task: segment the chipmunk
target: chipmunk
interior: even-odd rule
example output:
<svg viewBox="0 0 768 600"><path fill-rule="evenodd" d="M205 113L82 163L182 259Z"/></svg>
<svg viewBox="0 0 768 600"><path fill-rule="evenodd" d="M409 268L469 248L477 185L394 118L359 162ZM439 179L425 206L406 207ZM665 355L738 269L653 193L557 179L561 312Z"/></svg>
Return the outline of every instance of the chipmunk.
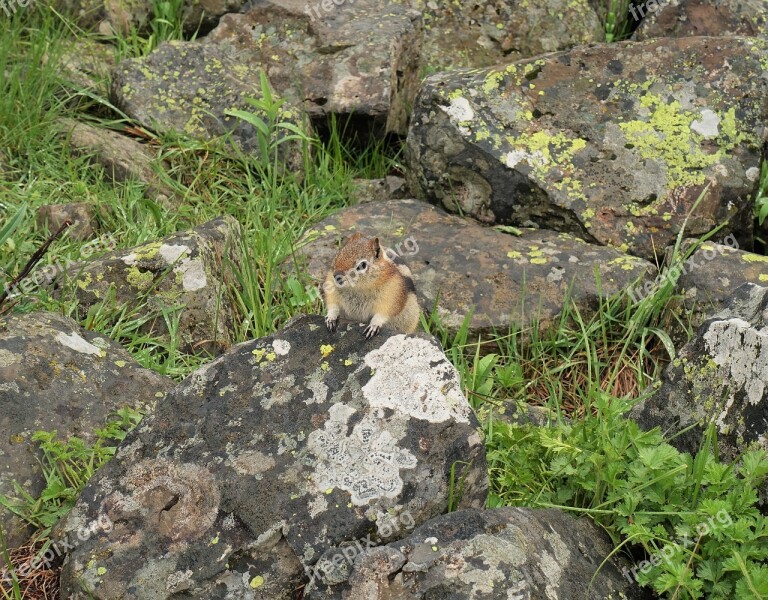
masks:
<svg viewBox="0 0 768 600"><path fill-rule="evenodd" d="M327 311L325 323L331 333L336 331L340 317L361 322L369 322L363 334L369 339L378 334L383 326L404 333L412 333L418 325L420 312L410 269L404 264L394 262L382 248L378 236L371 239L363 238L360 233L354 233L344 244L335 257L323 285L324 299Z"/></svg>

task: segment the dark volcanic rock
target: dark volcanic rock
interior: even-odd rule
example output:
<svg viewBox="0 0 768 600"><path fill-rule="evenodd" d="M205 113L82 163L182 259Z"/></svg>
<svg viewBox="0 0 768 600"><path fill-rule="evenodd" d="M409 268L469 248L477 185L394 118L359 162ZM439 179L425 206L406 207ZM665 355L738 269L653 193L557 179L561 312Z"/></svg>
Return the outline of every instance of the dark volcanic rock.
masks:
<svg viewBox="0 0 768 600"><path fill-rule="evenodd" d="M246 14L226 14L216 29L203 39L204 43L224 46L235 52L241 64L264 69L277 93L308 112L310 117L324 124L328 115L336 115L343 126L353 116L358 126L380 133L406 133L408 115L419 86L418 66L422 31L419 13L397 5L383 3L378 0L357 0L333 7L333 11L312 11L313 4L286 0L266 0L255 4Z"/></svg>
<svg viewBox="0 0 768 600"><path fill-rule="evenodd" d="M633 35L633 39L644 40L653 38L697 36L764 36L766 23L768 22L768 4L763 0L677 0L673 2L661 0L649 8L646 2L638 2L638 6L631 9L632 18L641 22Z"/></svg>
<svg viewBox="0 0 768 600"><path fill-rule="evenodd" d="M386 202L369 203L343 210L321 222L306 234L309 242L298 251L301 272L307 271L319 283L331 263L341 241L352 229L368 236L380 236L383 244L401 257L413 271L417 293L422 307L429 311L437 303L437 312L444 324L453 332L461 326L470 308L475 307L469 327L473 333L488 332L494 329L506 331L510 325L522 327L535 320L543 329L560 315L565 305L568 291L582 314L588 314L597 308L600 298L612 295L641 278L653 279L655 268L644 260L626 255L614 249L589 244L570 235L531 229L522 230L518 236L482 227L471 221L447 214L440 209L423 202L412 200L398 200Z"/></svg>
<svg viewBox="0 0 768 600"><path fill-rule="evenodd" d="M239 224L231 215L213 220L187 232L179 232L160 240L151 242L129 249L116 250L93 260L74 265L58 280L56 293L59 297L76 299L80 315L84 317L93 306L100 305L101 315L118 317L125 308L129 314L142 303L143 331L170 341L167 319L179 318L175 341L184 351L191 352L204 349L216 354L233 343L235 310L226 287L237 285L230 268L241 263L240 240L242 236Z"/></svg>
<svg viewBox="0 0 768 600"><path fill-rule="evenodd" d="M768 80L753 75L763 72L768 55L764 40L752 38L683 38L582 48L481 71L460 71L427 78L419 94L408 137L409 186L418 195L486 222L532 225L573 233L588 240L628 249L632 254L649 258L673 240L707 183L712 187L687 225L687 234L697 237L725 219L743 248L752 247L752 193L756 186L767 106Z"/></svg>
<svg viewBox="0 0 768 600"><path fill-rule="evenodd" d="M629 566L624 560L614 557L602 564L614 549L604 532L587 519L578 519L562 511L552 509L500 508L492 510L463 510L438 517L421 526L405 539L359 553L336 551L338 555L351 561L338 561L341 569L327 571L338 582L327 591L323 590L323 571L319 569L305 596L306 600L359 600L366 599L411 600L444 599L457 600L499 600L544 598L558 600L623 598L638 599L649 596L621 572Z"/></svg>
<svg viewBox="0 0 768 600"><path fill-rule="evenodd" d="M479 425L462 393L458 374L434 341L423 335L380 335L366 342L358 325L345 325L334 335L326 330L322 316L301 317L273 336L244 343L189 376L121 445L114 459L95 475L60 528L62 536L106 514L115 527L98 533L71 551L62 572L62 595L84 593L98 599L225 598L291 600L308 570L326 550L352 540L376 540L445 512L450 500L452 468L464 487L459 507L482 507L487 495L487 466Z"/></svg>
<svg viewBox="0 0 768 600"><path fill-rule="evenodd" d="M737 289L728 307L703 323L692 340L684 346L679 355L666 369L661 388L649 398L636 406L631 414L645 430L658 426L669 434L670 443L682 451L695 454L710 422L715 424L721 459L728 461L735 460L747 448L768 448L768 391L765 386L768 379L768 288L746 283ZM763 485L762 494L764 500L768 500L768 489Z"/></svg>
<svg viewBox="0 0 768 600"><path fill-rule="evenodd" d="M36 497L46 485L38 458L37 444L30 439L35 430L57 431L61 440L75 435L89 442L95 441L94 430L103 426L111 413L123 407L144 408L151 406L173 387L173 381L139 366L121 346L98 333L84 330L74 320L52 313L39 312L0 318L0 457L0 494L17 497L14 480L28 493ZM23 523L4 508L0 506L0 526L4 531L6 543L11 547L23 544L30 533Z"/></svg>

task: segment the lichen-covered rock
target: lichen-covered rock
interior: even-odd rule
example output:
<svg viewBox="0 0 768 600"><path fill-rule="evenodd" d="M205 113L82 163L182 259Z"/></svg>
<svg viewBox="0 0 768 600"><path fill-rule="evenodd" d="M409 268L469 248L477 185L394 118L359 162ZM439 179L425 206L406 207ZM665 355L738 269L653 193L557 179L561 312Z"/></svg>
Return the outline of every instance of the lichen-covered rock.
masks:
<svg viewBox="0 0 768 600"><path fill-rule="evenodd" d="M743 248L752 244L752 193L756 187L764 125L768 117L768 105L761 100L768 94L768 79L756 75L765 72L768 58L765 41L753 38L681 38L583 48L480 71L460 71L427 78L418 96L407 144L409 186L415 194L486 222L532 225L572 233L591 241L614 245L646 259L674 240L704 187L710 183L709 192L687 223L686 232L695 237L726 220Z"/></svg>
<svg viewBox="0 0 768 600"><path fill-rule="evenodd" d="M311 6L289 0L266 0L256 4L245 14L224 15L217 28L202 40L208 44L222 45L235 52L241 64L264 69L277 93L305 110L313 120L319 120L324 124L328 115L336 115L343 124L354 116L357 128L375 132L406 134L407 118L419 85L418 73L421 27L419 13L397 5L389 5L376 0L358 0L337 6L330 12L312 13Z"/></svg>
<svg viewBox="0 0 768 600"><path fill-rule="evenodd" d="M95 441L94 430L101 427L114 411L127 407L147 409L164 396L174 385L173 381L139 366L121 346L98 333L84 330L73 320L53 313L37 312L28 314L12 315L0 319L0 466L0 494L17 498L16 482L28 493L36 497L46 485L38 458L37 444L31 441L32 434L38 430L57 431L61 440L75 435L89 442ZM30 533L25 524L0 505L0 525L4 532L6 545L13 547L23 544Z"/></svg>
<svg viewBox="0 0 768 600"><path fill-rule="evenodd" d="M460 67L486 67L499 63L566 49L575 46L604 40L602 21L589 0L548 0L544 2L532 2L528 0L485 0L470 2L436 2L424 0L392 0L423 12L425 32L422 65L424 69L431 72Z"/></svg>
<svg viewBox="0 0 768 600"><path fill-rule="evenodd" d="M117 182L129 180L139 181L145 184L145 195L170 209L175 198L174 192L162 181L153 167L156 157L148 147L133 139L112 131L95 127L69 119L62 119L58 125L76 155L90 156L93 163L103 165L105 176Z"/></svg>
<svg viewBox="0 0 768 600"><path fill-rule="evenodd" d="M307 233L308 242L297 251L299 273L308 272L317 282L321 282L343 237L354 231L370 236L380 236L384 246L397 255L411 268L421 307L430 311L437 301L437 312L441 322L453 331L461 327L469 310L473 307L470 330L474 334L525 326L535 321L544 329L562 313L569 290L573 300L583 315L593 313L602 297L608 297L640 279L652 279L657 271L648 261L626 255L614 249L589 244L571 235L523 228L518 236L483 227L471 221L447 214L439 208L417 200L396 200L387 202L369 203L342 210L318 224Z"/></svg>
<svg viewBox="0 0 768 600"><path fill-rule="evenodd" d="M724 238L722 244L711 241L703 243L680 267L680 276L677 282L677 292L683 296L683 305L692 325L696 328L711 315L724 309L732 297L734 290L746 283L752 283L763 286L768 284L768 257L738 249L738 245L733 238ZM681 253L687 252L694 240L686 240L681 247Z"/></svg>
<svg viewBox="0 0 768 600"><path fill-rule="evenodd" d="M462 391L458 375L435 341L423 335L380 335L367 342L357 324L344 324L335 335L328 332L321 317L300 317L275 335L242 344L190 375L121 445L114 459L96 474L59 530L63 536L105 514L115 527L99 532L73 550L63 568L62 595L84 593L95 599L238 598L289 600L324 551L347 542L375 543L446 511L454 483L461 482L461 494L452 499L462 507L482 507L487 495L487 472L482 434Z"/></svg>
<svg viewBox="0 0 768 600"><path fill-rule="evenodd" d="M501 600L539 598L555 600L594 599L639 599L649 597L632 581L627 562L617 556L602 562L615 550L604 532L587 519L578 519L562 511L551 509L500 508L492 510L463 510L438 517L421 526L405 539L380 547L351 553L347 548L335 549L338 567L334 569L331 562L318 569L305 594L306 600L422 600L444 598L452 600ZM335 582L329 589L322 589L328 577Z"/></svg>
<svg viewBox="0 0 768 600"><path fill-rule="evenodd" d="M241 263L241 229L234 217L226 216L211 221L189 231L176 233L161 240L151 242L129 249L116 250L93 260L73 265L57 283L56 295L61 298L75 298L82 319L97 304L102 318L117 317L126 308L129 314L139 307L143 320L142 331L170 342L167 321L179 316L175 340L185 352L206 350L215 354L233 344L235 311L228 288L236 284L230 267Z"/></svg>
<svg viewBox="0 0 768 600"><path fill-rule="evenodd" d="M697 36L764 36L766 23L768 23L768 4L763 0L683 0L667 1L661 0L653 3L643 2L630 8L631 18L641 22L633 34L633 39L644 40L653 38Z"/></svg>
<svg viewBox="0 0 768 600"><path fill-rule="evenodd" d="M265 122L269 118L260 110L248 103L249 98L263 100L259 65L242 61L234 49L223 45L178 41L163 43L147 57L124 60L116 68L112 87L113 101L128 115L149 130L174 131L205 140L231 133L231 138L244 152L258 154L260 150L258 129L244 120L225 114L229 109L238 109L253 113ZM302 164L300 142L285 141L279 145L280 157L290 168L299 168ZM298 107L287 104L278 109L277 122L288 122L300 126L304 125ZM288 131L276 131L269 142L275 145Z"/></svg>
<svg viewBox="0 0 768 600"><path fill-rule="evenodd" d="M728 307L703 323L692 340L681 349L679 356L666 368L661 388L634 408L631 414L643 428L648 429L658 426L669 435L670 442L680 450L695 454L710 423L715 423L721 459L733 461L748 447L768 448L768 357L768 288L746 283L737 289ZM768 489L765 485L762 490L763 499L768 501Z"/></svg>

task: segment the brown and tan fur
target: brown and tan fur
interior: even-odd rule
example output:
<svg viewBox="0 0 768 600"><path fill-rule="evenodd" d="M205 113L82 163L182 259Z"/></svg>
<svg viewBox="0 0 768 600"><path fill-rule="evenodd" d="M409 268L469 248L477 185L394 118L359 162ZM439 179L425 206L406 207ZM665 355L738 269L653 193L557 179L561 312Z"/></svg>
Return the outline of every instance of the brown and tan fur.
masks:
<svg viewBox="0 0 768 600"><path fill-rule="evenodd" d="M327 310L326 325L331 332L335 331L340 318L369 323L364 333L368 339L373 337L384 327L403 333L411 333L418 327L420 312L410 269L405 264L397 264L390 259L380 244L379 238L367 239L362 237L360 233L356 233L347 240L336 256L323 284L324 298Z"/></svg>

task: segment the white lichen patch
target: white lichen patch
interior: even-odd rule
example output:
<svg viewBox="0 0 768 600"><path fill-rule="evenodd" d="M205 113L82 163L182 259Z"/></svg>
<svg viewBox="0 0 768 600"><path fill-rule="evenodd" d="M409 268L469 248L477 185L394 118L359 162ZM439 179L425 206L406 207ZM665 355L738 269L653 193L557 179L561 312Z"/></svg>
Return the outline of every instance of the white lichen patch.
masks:
<svg viewBox="0 0 768 600"><path fill-rule="evenodd" d="M290 343L286 340L279 339L275 339L272 344L274 352L279 356L284 356L288 354L291 348Z"/></svg>
<svg viewBox="0 0 768 600"><path fill-rule="evenodd" d="M488 594L493 593L495 588L505 584L507 576L500 566L510 564L517 565L522 564L525 558L522 554L519 546L501 537L485 534L480 534L471 539L461 550L461 555L465 562L464 568L457 573L458 580L471 585L473 594ZM474 561L481 560L484 567L472 568L470 560Z"/></svg>
<svg viewBox="0 0 768 600"><path fill-rule="evenodd" d="M192 253L189 247L184 245L176 245L162 244L158 250L158 254L165 260L167 264L171 264L176 263L183 255Z"/></svg>
<svg viewBox="0 0 768 600"><path fill-rule="evenodd" d="M541 152L537 151L530 153L519 149L515 149L505 154L503 158L503 162L508 168L513 168L522 161L524 161L533 166L542 166L546 164L547 160Z"/></svg>
<svg viewBox="0 0 768 600"><path fill-rule="evenodd" d="M192 581L193 572L188 569L184 571L177 571L169 575L166 580L166 590L170 592L176 592L188 589Z"/></svg>
<svg viewBox="0 0 768 600"><path fill-rule="evenodd" d="M448 107L441 107L453 123L458 125L463 122L471 121L475 115L469 101L463 97L458 97L451 100Z"/></svg>
<svg viewBox="0 0 768 600"><path fill-rule="evenodd" d="M14 364L21 362L21 355L6 349L0 349L0 368L5 368L9 367Z"/></svg>
<svg viewBox="0 0 768 600"><path fill-rule="evenodd" d="M83 338L78 334L74 332L67 334L61 332L57 334L55 339L61 344L77 352L90 355L101 356L103 351Z"/></svg>
<svg viewBox="0 0 768 600"><path fill-rule="evenodd" d="M461 390L458 373L438 347L423 338L405 336L401 334L389 338L381 347L366 354L364 358L365 364L375 372L362 389L363 396L372 407L390 408L415 418L437 423L451 419L458 422L468 423L471 409Z"/></svg>
<svg viewBox="0 0 768 600"><path fill-rule="evenodd" d="M308 511L311 518L315 518L320 514L326 511L328 507L328 503L324 495L318 495L308 503Z"/></svg>
<svg viewBox="0 0 768 600"><path fill-rule="evenodd" d="M407 450L399 447L391 433L383 428L386 422L368 415L355 425L350 435L347 435L349 418L357 411L347 405L338 402L329 409L329 419L325 422L324 429L314 431L308 436L307 448L317 459L313 481L316 493L323 494L336 488L350 492L353 505L362 506L377 498L395 498L402 492L403 483L399 469L414 469L417 464L416 458Z"/></svg>
<svg viewBox="0 0 768 600"><path fill-rule="evenodd" d="M182 273L182 286L185 291L194 291L202 289L207 286L207 279L205 269L201 260L190 260L177 266L175 270Z"/></svg>
<svg viewBox="0 0 768 600"><path fill-rule="evenodd" d="M714 362L720 369L723 375L730 383L731 396L738 390L743 390L751 404L757 404L762 400L768 380L768 330L754 328L751 324L740 318L732 318L713 322L703 337L708 352Z"/></svg>
<svg viewBox="0 0 768 600"><path fill-rule="evenodd" d="M706 139L711 139L716 138L719 134L719 126L721 119L715 112L709 109L703 109L700 114L700 118L692 121L690 127L691 130L701 135Z"/></svg>

